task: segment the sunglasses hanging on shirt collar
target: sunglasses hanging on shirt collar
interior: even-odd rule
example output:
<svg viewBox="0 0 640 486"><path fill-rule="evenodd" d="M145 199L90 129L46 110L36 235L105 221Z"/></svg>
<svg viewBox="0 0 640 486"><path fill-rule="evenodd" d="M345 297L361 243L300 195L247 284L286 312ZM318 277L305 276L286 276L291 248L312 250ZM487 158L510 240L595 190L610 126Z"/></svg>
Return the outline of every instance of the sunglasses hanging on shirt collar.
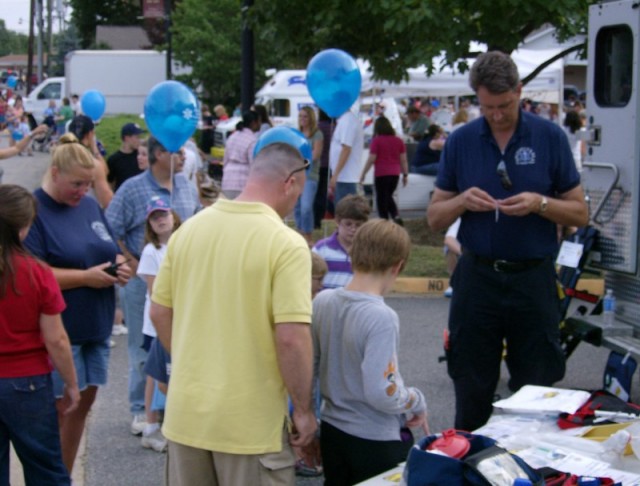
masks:
<svg viewBox="0 0 640 486"><path fill-rule="evenodd" d="M500 181L503 188L508 191L513 189L513 184L509 177L507 170L506 164L504 160L500 160L497 166L497 173L500 178Z"/></svg>

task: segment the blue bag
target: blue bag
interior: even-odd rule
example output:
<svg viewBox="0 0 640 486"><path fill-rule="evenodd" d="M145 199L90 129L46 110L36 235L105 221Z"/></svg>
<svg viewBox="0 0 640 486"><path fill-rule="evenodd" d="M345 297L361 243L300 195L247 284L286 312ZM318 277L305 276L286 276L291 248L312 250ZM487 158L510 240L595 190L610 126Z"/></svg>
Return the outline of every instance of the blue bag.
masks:
<svg viewBox="0 0 640 486"><path fill-rule="evenodd" d="M442 434L437 434L425 437L410 449L404 473L404 480L408 486L439 486L443 485L452 486L490 486L490 482L483 476L478 467L479 457L490 452L509 455L517 463L517 467L526 474L533 485L543 485L544 483L540 475L520 458L497 446L496 441L488 437L455 430L456 435L464 437L469 441L470 447L467 453L460 459L426 451L430 444L442 436Z"/></svg>

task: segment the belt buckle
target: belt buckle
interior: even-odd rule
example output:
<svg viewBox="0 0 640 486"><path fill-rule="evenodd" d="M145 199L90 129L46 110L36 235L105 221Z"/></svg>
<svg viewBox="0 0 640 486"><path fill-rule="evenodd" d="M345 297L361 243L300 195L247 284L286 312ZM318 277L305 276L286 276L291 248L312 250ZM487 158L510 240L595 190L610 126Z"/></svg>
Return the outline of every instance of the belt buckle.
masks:
<svg viewBox="0 0 640 486"><path fill-rule="evenodd" d="M503 272L504 270L500 268L503 264L507 264L508 262L505 260L495 260L493 263L493 267L494 271L499 272Z"/></svg>

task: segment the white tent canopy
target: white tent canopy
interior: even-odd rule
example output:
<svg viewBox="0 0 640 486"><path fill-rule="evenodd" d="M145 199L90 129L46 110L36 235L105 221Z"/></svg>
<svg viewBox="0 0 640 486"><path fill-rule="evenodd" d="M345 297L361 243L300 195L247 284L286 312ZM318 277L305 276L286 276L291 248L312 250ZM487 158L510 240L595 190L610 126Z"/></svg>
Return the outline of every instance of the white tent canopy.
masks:
<svg viewBox="0 0 640 486"><path fill-rule="evenodd" d="M363 90L373 90L382 91L388 96L460 96L474 94L469 85L468 72L462 73L447 66L441 71L436 70L431 76L427 76L426 67L412 68L407 71L409 79L400 83L391 83L384 81L374 81L367 70L368 66L362 63L361 72L363 71ZM544 69L530 82L524 88L525 97L530 93L553 93L560 97L563 83L563 61L559 59ZM525 77L541 64L560 52L560 49L551 49L537 50L521 49L512 53L512 57L517 66L521 78ZM469 66L473 65L473 59L469 59ZM438 66L440 61L435 61L433 66Z"/></svg>
<svg viewBox="0 0 640 486"><path fill-rule="evenodd" d="M374 91L385 96L393 97L416 96L425 97L460 96L473 94L469 84L469 72L461 73L449 67L434 72L431 76L427 76L425 67L414 68L407 70L408 80L400 83L373 80L367 62L359 60L358 64L362 75L362 92ZM563 81L563 60L559 59L544 69L530 82L523 88L523 95L540 101L557 102L562 99ZM277 72L257 93L257 98L264 96L287 98L309 97L306 81L306 70L285 70ZM561 50L560 48L535 50L521 49L513 52L512 57L517 65L521 79L525 77L545 61L558 54ZM439 61L435 60L433 66L439 66ZM472 65L474 60L470 59L468 65Z"/></svg>

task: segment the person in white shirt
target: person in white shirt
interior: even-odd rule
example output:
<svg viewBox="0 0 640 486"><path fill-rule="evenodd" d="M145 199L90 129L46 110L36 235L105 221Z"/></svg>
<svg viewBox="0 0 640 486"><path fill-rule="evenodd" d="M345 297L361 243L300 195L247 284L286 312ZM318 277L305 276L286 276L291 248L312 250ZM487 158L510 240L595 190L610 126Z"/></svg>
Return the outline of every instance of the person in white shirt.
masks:
<svg viewBox="0 0 640 486"><path fill-rule="evenodd" d="M338 203L344 196L351 194L357 194L357 186L361 170L361 162L364 145L364 131L357 117L350 111L346 111L338 120L330 145L329 163L332 176L329 183L329 188L334 194L334 204Z"/></svg>

